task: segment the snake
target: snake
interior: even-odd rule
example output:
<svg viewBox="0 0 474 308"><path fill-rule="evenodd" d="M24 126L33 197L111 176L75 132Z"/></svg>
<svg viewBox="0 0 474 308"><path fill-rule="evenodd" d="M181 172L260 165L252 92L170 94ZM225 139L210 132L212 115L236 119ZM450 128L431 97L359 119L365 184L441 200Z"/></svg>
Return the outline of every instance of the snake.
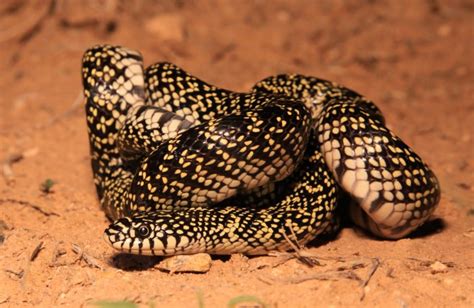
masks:
<svg viewBox="0 0 474 308"><path fill-rule="evenodd" d="M325 234L334 234L341 227L341 219L347 217L357 226L378 238L395 240L407 236L427 221L439 204L441 193L439 183L434 173L413 150L387 127L381 111L374 103L356 92L332 81L298 74L281 74L268 77L258 82L247 92L237 92L217 87L198 79L173 63L161 62L145 67L141 53L121 46L99 45L87 49L82 58L82 75L93 178L100 204L111 223L104 233L105 241L117 251L131 254L165 256L196 253L262 255L275 251L288 251L296 244L303 245Z"/></svg>

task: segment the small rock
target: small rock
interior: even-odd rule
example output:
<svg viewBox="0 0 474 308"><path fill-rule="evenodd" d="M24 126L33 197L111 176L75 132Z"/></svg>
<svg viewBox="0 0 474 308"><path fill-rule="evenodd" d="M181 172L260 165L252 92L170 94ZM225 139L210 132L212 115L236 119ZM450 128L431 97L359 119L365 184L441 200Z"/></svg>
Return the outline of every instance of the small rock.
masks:
<svg viewBox="0 0 474 308"><path fill-rule="evenodd" d="M174 256L167 258L160 262L157 266L158 269L172 273L180 273L187 272L200 273L204 273L208 272L211 266L212 262L210 255L203 253L192 255L180 255Z"/></svg>
<svg viewBox="0 0 474 308"><path fill-rule="evenodd" d="M184 40L185 33L183 23L182 17L177 14L161 14L163 15L158 15L148 20L145 25L146 30L151 33L155 34L164 40L169 40L176 41L180 42Z"/></svg>
<svg viewBox="0 0 474 308"><path fill-rule="evenodd" d="M430 265L432 275L433 274L447 272L447 270L448 266L438 261L435 261L434 263Z"/></svg>

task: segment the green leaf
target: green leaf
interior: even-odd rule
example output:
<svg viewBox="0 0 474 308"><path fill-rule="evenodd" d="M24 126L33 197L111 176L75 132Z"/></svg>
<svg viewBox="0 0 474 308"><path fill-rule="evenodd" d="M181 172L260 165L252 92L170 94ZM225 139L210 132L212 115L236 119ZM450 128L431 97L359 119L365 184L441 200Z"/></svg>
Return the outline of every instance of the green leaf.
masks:
<svg viewBox="0 0 474 308"><path fill-rule="evenodd" d="M265 303L257 297L256 296L246 295L242 295L233 298L227 303L228 308L233 308L237 307L238 304L243 303L250 303L255 304L256 307L266 307Z"/></svg>
<svg viewBox="0 0 474 308"><path fill-rule="evenodd" d="M102 308L138 308L138 304L137 306L135 303L127 301L99 301L94 303L92 303L96 306Z"/></svg>
<svg viewBox="0 0 474 308"><path fill-rule="evenodd" d="M47 178L40 186L40 190L45 193L50 193L52 189L52 188L55 184L55 182L51 179Z"/></svg>
<svg viewBox="0 0 474 308"><path fill-rule="evenodd" d="M198 303L198 308L204 308L204 300L202 290L201 292L200 290L196 292Z"/></svg>

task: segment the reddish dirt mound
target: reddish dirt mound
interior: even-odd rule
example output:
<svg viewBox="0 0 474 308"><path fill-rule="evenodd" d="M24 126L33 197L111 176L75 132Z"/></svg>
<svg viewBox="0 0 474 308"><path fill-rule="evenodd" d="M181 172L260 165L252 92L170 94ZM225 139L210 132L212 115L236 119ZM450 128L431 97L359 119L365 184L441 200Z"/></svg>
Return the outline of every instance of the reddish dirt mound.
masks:
<svg viewBox="0 0 474 308"><path fill-rule="evenodd" d="M238 1L180 1L157 4L151 1L49 1L2 1L0 7L0 143L3 177L0 182L0 305L15 306L87 305L102 300L126 300L145 305L223 307L249 294L247 302L272 307L355 306L474 306L474 300L474 155L473 35L474 4L470 1L325 1ZM102 241L102 232L108 223L99 207L92 181L85 117L81 101L80 60L85 49L97 43L121 44L142 51L147 65L156 61L172 61L205 80L234 90L247 90L255 82L269 75L282 72L296 72L322 77L348 86L374 100L384 112L390 126L430 164L440 179L443 191L441 203L432 220L413 237L397 241L377 241L351 229L345 229L333 240L305 251L319 259L321 265L310 267L298 261L272 257L247 258L240 256L214 259L207 274L166 274L155 268L156 259L117 255ZM46 179L52 179L55 184L50 188Z"/></svg>

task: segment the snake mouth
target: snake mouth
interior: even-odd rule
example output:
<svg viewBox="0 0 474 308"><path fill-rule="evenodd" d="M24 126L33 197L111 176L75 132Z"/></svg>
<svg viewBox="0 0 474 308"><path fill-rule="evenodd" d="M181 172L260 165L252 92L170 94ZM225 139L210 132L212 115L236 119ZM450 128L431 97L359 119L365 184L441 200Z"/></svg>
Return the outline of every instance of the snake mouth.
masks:
<svg viewBox="0 0 474 308"><path fill-rule="evenodd" d="M103 238L106 243L113 248L117 250L124 251L123 246L125 239L125 235L122 233L117 233L111 232L111 228L107 228L104 232L103 234Z"/></svg>
<svg viewBox="0 0 474 308"><path fill-rule="evenodd" d="M122 218L109 225L109 226L104 232L103 237L106 243L108 243L113 249L121 251L126 252L130 251L133 246L133 242L129 235L128 235L132 226L131 220L127 218Z"/></svg>
<svg viewBox="0 0 474 308"><path fill-rule="evenodd" d="M131 254L146 255L153 255L152 251L148 249L144 249L139 246L136 240L127 237L122 233L113 234L107 228L103 235L105 242L114 249L118 251Z"/></svg>
<svg viewBox="0 0 474 308"><path fill-rule="evenodd" d="M104 241L111 247L116 250L124 253L136 255L153 256L163 256L179 254L178 250L173 248L153 249L144 245L137 239L126 238L124 234L114 234L109 231L109 229L106 229L103 235ZM119 238L119 240L116 239Z"/></svg>

